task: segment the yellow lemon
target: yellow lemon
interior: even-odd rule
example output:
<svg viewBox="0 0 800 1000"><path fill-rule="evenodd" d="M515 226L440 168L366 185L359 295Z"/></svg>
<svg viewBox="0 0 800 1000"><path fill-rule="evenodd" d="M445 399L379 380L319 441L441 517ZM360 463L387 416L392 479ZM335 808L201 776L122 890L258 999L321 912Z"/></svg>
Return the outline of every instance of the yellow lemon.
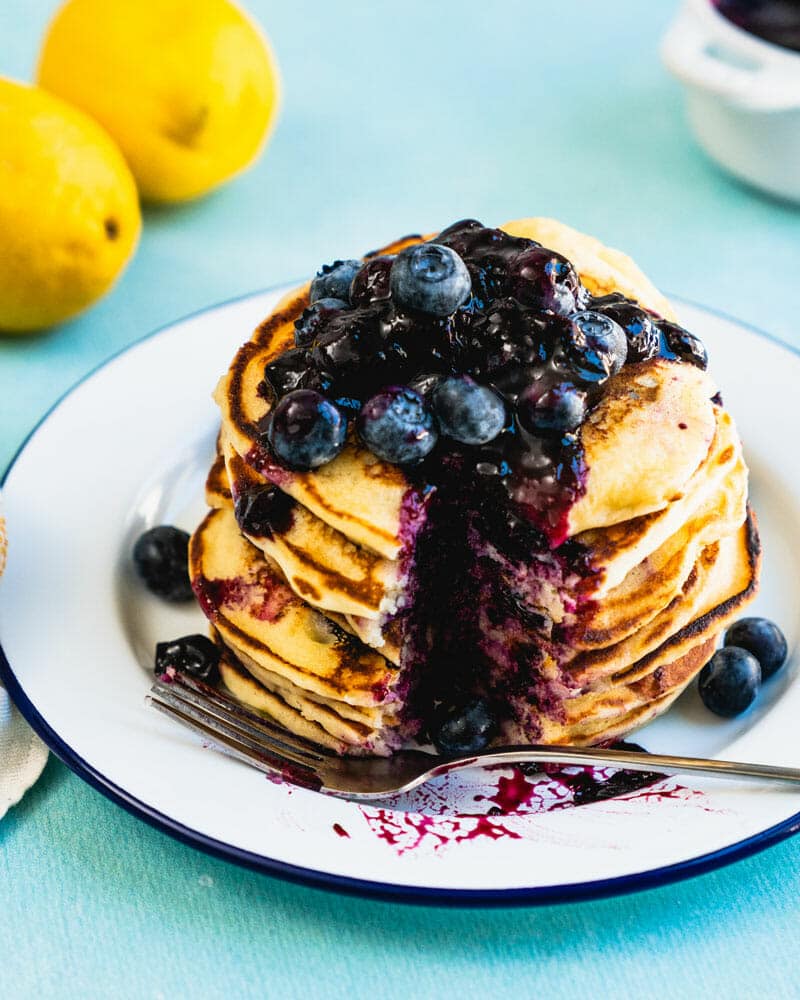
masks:
<svg viewBox="0 0 800 1000"><path fill-rule="evenodd" d="M42 90L0 77L0 332L21 332L39 329L65 320L91 304L111 286L131 256L139 236L141 223L136 184L118 147L93 119Z"/></svg>
<svg viewBox="0 0 800 1000"><path fill-rule="evenodd" d="M202 195L250 164L258 153L277 114L279 84L276 63L267 42L250 19L228 0L69 0L59 9L46 34L38 69L38 83L93 115L117 141L133 170L143 199L159 202L181 201Z"/></svg>

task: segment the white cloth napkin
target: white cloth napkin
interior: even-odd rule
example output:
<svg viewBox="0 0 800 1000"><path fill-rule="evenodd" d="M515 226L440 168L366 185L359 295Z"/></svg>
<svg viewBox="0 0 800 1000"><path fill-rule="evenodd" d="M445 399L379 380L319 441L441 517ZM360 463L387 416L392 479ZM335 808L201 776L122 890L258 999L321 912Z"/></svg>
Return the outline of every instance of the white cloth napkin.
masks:
<svg viewBox="0 0 800 1000"><path fill-rule="evenodd" d="M21 799L24 794L39 778L47 761L48 751L45 745L27 724L11 701L5 689L0 684L0 818Z"/></svg>
<svg viewBox="0 0 800 1000"><path fill-rule="evenodd" d="M16 804L41 775L48 757L47 748L27 724L11 701L4 688L0 683L0 819L4 816L10 807ZM5 522L0 512L0 576L5 566L6 550Z"/></svg>

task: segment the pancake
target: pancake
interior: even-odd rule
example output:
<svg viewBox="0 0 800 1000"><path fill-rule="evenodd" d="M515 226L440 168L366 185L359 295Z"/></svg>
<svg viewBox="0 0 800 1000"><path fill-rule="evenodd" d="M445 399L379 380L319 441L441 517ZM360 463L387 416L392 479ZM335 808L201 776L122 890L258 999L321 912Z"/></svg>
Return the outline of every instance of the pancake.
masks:
<svg viewBox="0 0 800 1000"><path fill-rule="evenodd" d="M671 623L678 628L656 648L648 651L631 665L611 674L610 663L626 663L634 653L631 644L617 652L617 660L607 655L601 669L592 669L585 663L573 673L573 679L581 683L580 693L563 701L563 714L560 720L541 716L536 720L544 743L573 743L579 734L607 739L616 738L615 726L636 710L644 722L659 713L651 709L657 703L666 708L684 689L713 654L719 635L752 599L756 588L760 556L753 523L748 521L734 537L709 547L698 565L699 584L691 587L675 600L676 612ZM662 633L655 630L649 634L651 643ZM647 649L646 641L639 646L642 651Z"/></svg>
<svg viewBox="0 0 800 1000"><path fill-rule="evenodd" d="M681 643L686 649L707 620L713 618L715 633L724 628L755 597L760 566L760 545L752 513L737 531L703 550L681 591L666 608L637 632L614 646L579 653L569 664L569 672L574 682L582 687L590 686L614 676L637 679L652 666L659 655L672 655Z"/></svg>
<svg viewBox="0 0 800 1000"><path fill-rule="evenodd" d="M746 484L747 471L741 457L741 446L730 414L716 406L715 413L717 424L715 435L705 460L687 482L682 492L660 511L611 526L602 531L589 531L577 535L575 539L591 551L593 564L597 572L595 583L595 596L600 599L610 590L618 586L635 565L650 555L683 525L703 503L707 503L713 498L734 467L738 466Z"/></svg>
<svg viewBox="0 0 800 1000"><path fill-rule="evenodd" d="M287 585L278 568L246 541L239 531L232 509L212 510L192 536L189 557L190 576L201 606L226 645L245 651L252 660L268 670L313 693L356 705L368 706L391 701L399 672L382 657L355 640L330 618L322 615L295 595Z"/></svg>
<svg viewBox="0 0 800 1000"><path fill-rule="evenodd" d="M210 508L218 508L231 505L233 501L229 477L226 468L223 454L219 450L206 477L205 494L206 502Z"/></svg>
<svg viewBox="0 0 800 1000"><path fill-rule="evenodd" d="M279 565L289 584L298 595L313 605L342 614L370 618L390 615L396 612L402 574L398 564L356 544L300 504L292 504L281 522L272 521L262 534L246 534L249 540ZM244 463L223 437L221 444L232 503L252 489L264 487L266 480Z"/></svg>
<svg viewBox="0 0 800 1000"><path fill-rule="evenodd" d="M602 401L591 414L581 430L581 442L589 471L584 495L578 499L569 512L568 537L593 529L604 528L662 510L683 494L686 483L699 468L709 451L716 428L712 397L717 391L708 375L692 365L677 365L668 361L652 360L623 370L613 381Z"/></svg>
<svg viewBox="0 0 800 1000"><path fill-rule="evenodd" d="M220 671L223 684L234 697L248 707L262 713L303 738L341 754L357 752L358 748L363 748L365 753L373 753L380 749L381 739L368 727L355 723L347 724L336 714L302 699L298 692L290 701L261 683L240 663L232 652L225 647L220 660Z"/></svg>
<svg viewBox="0 0 800 1000"><path fill-rule="evenodd" d="M599 742L612 742L651 720L671 706L712 655L717 641L717 635L711 635L708 639L695 645L681 656L661 666L641 680L627 685L619 683L600 693L587 695L566 702L563 722L542 717L538 719L540 742L549 745L589 745ZM511 742L527 742L531 726L529 721L524 731L508 726L505 737Z"/></svg>
<svg viewBox="0 0 800 1000"><path fill-rule="evenodd" d="M714 432L714 417L711 399L717 391L708 375L691 365L673 365L657 359L621 372L581 433L589 473L585 492L570 512L569 535L629 520L664 508L681 490L708 451ZM294 322L308 304L308 285L288 294L240 351L214 391L232 447L252 466L324 521L363 546L389 558L398 557L409 518L419 500L400 468L382 461L353 440L335 460L310 473L290 472L275 462L262 444L262 433L272 405L259 390L266 364L294 345ZM609 263L598 264L600 243L549 220L523 220L503 226L505 231L525 235L542 230L556 250L565 245L574 251L584 240L584 282L594 269L609 270ZM673 315L663 299L630 260L621 256L615 265L620 289L663 315ZM380 251L389 254L415 240L409 238ZM631 454L638 456L635 466L626 461Z"/></svg>
<svg viewBox="0 0 800 1000"><path fill-rule="evenodd" d="M222 413L218 450L205 487L211 511L192 537L189 562L193 585L224 652L222 680L238 699L337 753L390 753L416 734L424 734L443 705L470 694L484 699L498 715L500 740L582 744L612 741L666 710L712 655L718 636L757 592L760 553L755 518L747 509L748 477L736 428L703 364L681 361L663 338L657 355L631 360L610 378L575 434L574 455L552 509L540 474L507 477L503 493L487 479L476 493L378 458L352 430L337 457L309 471L290 470L276 459L265 438L275 397L265 382L265 367L294 347L294 325L309 304L308 284L289 293L238 352L213 393ZM542 243L572 260L587 291L597 296L618 292L649 310L653 323L674 318L669 304L628 257L549 219L525 219L502 228L507 233ZM381 259L424 239L410 236L369 257ZM488 260L507 237L497 230L487 232ZM430 337L448 327L428 320ZM486 280L471 263L471 282Z"/></svg>
<svg viewBox="0 0 800 1000"><path fill-rule="evenodd" d="M571 632L572 645L579 649L608 646L641 629L677 596L692 570L702 550L734 533L746 516L747 476L744 463L740 460L714 494L671 536L656 550L635 566L618 586L599 597L592 591L593 599Z"/></svg>

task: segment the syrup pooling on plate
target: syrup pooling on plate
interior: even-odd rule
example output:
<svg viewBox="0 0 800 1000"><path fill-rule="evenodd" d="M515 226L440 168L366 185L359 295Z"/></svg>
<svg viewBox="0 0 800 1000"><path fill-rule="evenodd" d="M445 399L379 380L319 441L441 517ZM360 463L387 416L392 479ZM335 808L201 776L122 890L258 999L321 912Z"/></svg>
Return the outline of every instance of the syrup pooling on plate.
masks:
<svg viewBox="0 0 800 1000"><path fill-rule="evenodd" d="M591 297L568 259L532 241L467 220L449 227L428 243L414 244L395 256L376 256L358 266L351 260L324 267L312 287L312 303L296 322L296 346L267 364L262 392L275 401L274 413L262 440L282 466L307 470L328 462L344 444L336 412L349 422L349 431L385 460L402 464L410 479L426 486L443 487L447 481L491 496L500 483L515 513L541 530L551 548L566 540L568 511L585 490L586 474L579 431L621 366L660 357L707 366L706 352L697 337L617 294Z"/></svg>

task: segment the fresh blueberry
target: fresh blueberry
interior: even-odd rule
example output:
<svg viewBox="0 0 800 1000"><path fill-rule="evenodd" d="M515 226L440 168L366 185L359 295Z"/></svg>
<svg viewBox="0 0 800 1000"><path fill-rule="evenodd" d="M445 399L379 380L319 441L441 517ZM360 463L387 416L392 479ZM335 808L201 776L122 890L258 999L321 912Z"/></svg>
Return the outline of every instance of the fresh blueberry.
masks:
<svg viewBox="0 0 800 1000"><path fill-rule="evenodd" d="M603 299L597 299L592 302L592 311L600 312L610 317L624 329L628 344L627 363L640 362L654 357L660 352L660 340L659 333L648 314L635 303L616 296L609 296Z"/></svg>
<svg viewBox="0 0 800 1000"><path fill-rule="evenodd" d="M477 384L471 377L464 375L447 378L436 387L432 395L433 406L442 433L459 442L470 445L482 445L494 440L506 424L506 411L503 399L490 387Z"/></svg>
<svg viewBox="0 0 800 1000"><path fill-rule="evenodd" d="M391 297L390 276L394 260L394 256L380 256L368 259L354 277L350 291L350 301L355 306L367 305Z"/></svg>
<svg viewBox="0 0 800 1000"><path fill-rule="evenodd" d="M342 449L346 438L347 424L346 418L333 403L317 392L309 389L299 389L289 393L281 399L273 412L268 431L268 440L276 456L289 468L304 471L318 467L331 461Z"/></svg>
<svg viewBox="0 0 800 1000"><path fill-rule="evenodd" d="M464 261L451 248L432 243L422 243L407 248L398 254L391 269L390 284L392 296L397 304L404 308L412 309L438 316L447 316L454 312L469 296L471 288L471 279Z"/></svg>
<svg viewBox="0 0 800 1000"><path fill-rule="evenodd" d="M307 351L303 348L294 348L284 352L265 366L264 375L266 381L278 398L301 386L309 367Z"/></svg>
<svg viewBox="0 0 800 1000"><path fill-rule="evenodd" d="M522 303L540 310L561 315L568 315L581 307L585 293L575 268L568 260L559 254L540 246L533 246L518 254L510 264L509 281L512 294Z"/></svg>
<svg viewBox="0 0 800 1000"><path fill-rule="evenodd" d="M785 664L788 653L788 647L786 639L779 627L768 619L757 617L749 617L738 620L725 634L724 647L736 647L746 650L754 656L760 664L762 681L772 676Z"/></svg>
<svg viewBox="0 0 800 1000"><path fill-rule="evenodd" d="M436 725L430 738L441 754L469 754L479 752L486 747L496 732L496 722L486 701L478 697L474 697L450 709Z"/></svg>
<svg viewBox="0 0 800 1000"><path fill-rule="evenodd" d="M350 302L350 287L354 277L362 265L361 260L336 260L333 264L323 265L311 283L310 292L310 301L313 303L326 298L333 298Z"/></svg>
<svg viewBox="0 0 800 1000"><path fill-rule="evenodd" d="M275 532L283 532L290 526L295 502L290 496L274 485L252 486L243 490L236 495L234 510L237 522L241 530L250 536L271 538Z"/></svg>
<svg viewBox="0 0 800 1000"><path fill-rule="evenodd" d="M742 713L751 706L757 695L761 684L761 669L758 661L749 651L733 646L727 646L718 650L700 672L699 681L699 694L706 707L716 714L725 717L733 717Z"/></svg>
<svg viewBox="0 0 800 1000"><path fill-rule="evenodd" d="M691 363L704 370L708 367L708 355L705 347L701 340L693 334L676 324L661 320L658 325L663 337L664 354L669 357Z"/></svg>
<svg viewBox="0 0 800 1000"><path fill-rule="evenodd" d="M525 388L517 399L517 415L521 426L532 434L541 436L560 435L575 432L584 421L586 410L586 394L568 382L549 386L540 382L534 382Z"/></svg>
<svg viewBox="0 0 800 1000"><path fill-rule="evenodd" d="M348 308L348 303L341 299L328 297L317 300L304 311L299 319L295 321L295 343L298 348L308 347L318 335L325 318L330 313Z"/></svg>
<svg viewBox="0 0 800 1000"><path fill-rule="evenodd" d="M580 311L571 316L566 341L562 346L567 367L581 382L600 384L619 371L626 361L628 347L625 333L618 323L609 317L593 311Z"/></svg>
<svg viewBox="0 0 800 1000"><path fill-rule="evenodd" d="M188 570L188 554L189 534L173 526L161 525L148 530L137 539L133 549L133 562L138 574L150 591L160 597L172 602L189 601L193 596Z"/></svg>
<svg viewBox="0 0 800 1000"><path fill-rule="evenodd" d="M220 648L210 639L200 633L157 644L155 656L154 673L160 676L171 669L182 671L208 683L214 683L219 677L218 665L220 658Z"/></svg>
<svg viewBox="0 0 800 1000"><path fill-rule="evenodd" d="M358 420L358 431L366 446L382 459L395 464L415 463L422 460L435 446L438 436L433 417L425 402L418 393L407 387L389 387L371 398L362 407Z"/></svg>

